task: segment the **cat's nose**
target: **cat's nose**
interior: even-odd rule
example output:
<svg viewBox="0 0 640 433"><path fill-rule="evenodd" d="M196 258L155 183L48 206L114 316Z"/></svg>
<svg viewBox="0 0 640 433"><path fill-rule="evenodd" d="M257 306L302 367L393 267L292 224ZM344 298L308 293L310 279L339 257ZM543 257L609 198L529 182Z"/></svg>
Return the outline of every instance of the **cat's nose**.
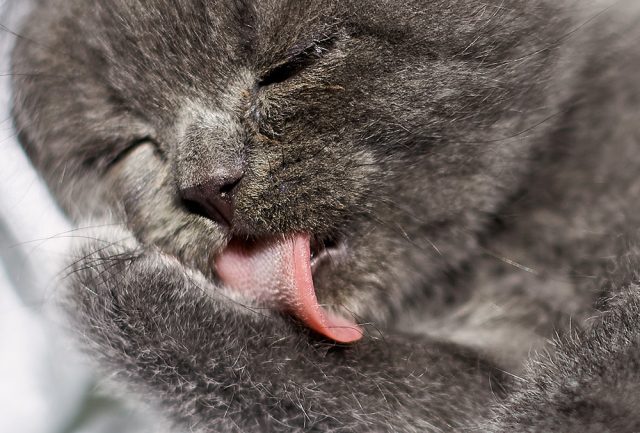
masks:
<svg viewBox="0 0 640 433"><path fill-rule="evenodd" d="M206 217L225 225L230 226L233 219L235 204L235 193L239 184L243 177L244 173L240 170L229 170L215 175L200 184L183 189L180 192L183 199L189 204L194 205L196 211Z"/></svg>

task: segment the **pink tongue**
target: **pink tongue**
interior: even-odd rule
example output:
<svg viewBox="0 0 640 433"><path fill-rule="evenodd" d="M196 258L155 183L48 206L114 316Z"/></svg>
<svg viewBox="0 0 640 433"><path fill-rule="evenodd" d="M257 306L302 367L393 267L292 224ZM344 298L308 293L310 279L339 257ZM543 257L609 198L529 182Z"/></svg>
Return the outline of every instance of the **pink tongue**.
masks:
<svg viewBox="0 0 640 433"><path fill-rule="evenodd" d="M285 238L279 238L271 241L248 245L234 240L216 260L216 271L227 287L244 293L271 306L277 306L292 313L313 330L335 341L346 343L357 341L362 337L362 330L352 321L332 313L318 304L312 279L310 251L310 239L308 235L301 234Z"/></svg>

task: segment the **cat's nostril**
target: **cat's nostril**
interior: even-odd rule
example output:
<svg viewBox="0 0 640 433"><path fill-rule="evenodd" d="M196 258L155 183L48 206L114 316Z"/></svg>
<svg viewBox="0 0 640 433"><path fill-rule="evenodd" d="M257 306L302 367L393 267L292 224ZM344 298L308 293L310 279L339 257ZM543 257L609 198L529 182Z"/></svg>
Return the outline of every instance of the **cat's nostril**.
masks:
<svg viewBox="0 0 640 433"><path fill-rule="evenodd" d="M204 182L198 185L186 188L180 191L182 197L187 203L191 205L191 209L215 221L225 225L230 226L232 222L235 208L235 193L238 186L243 177L243 173L226 174L215 176Z"/></svg>

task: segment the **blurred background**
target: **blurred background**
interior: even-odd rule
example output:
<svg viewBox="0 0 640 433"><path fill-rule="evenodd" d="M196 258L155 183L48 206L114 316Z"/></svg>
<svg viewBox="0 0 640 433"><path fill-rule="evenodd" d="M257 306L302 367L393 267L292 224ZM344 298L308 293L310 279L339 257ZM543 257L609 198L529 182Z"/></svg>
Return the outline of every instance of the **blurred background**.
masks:
<svg viewBox="0 0 640 433"><path fill-rule="evenodd" d="M124 395L116 398L114 390L96 379L96 375L66 335L64 321L56 310L56 296L64 276L64 267L68 260L68 249L71 238L78 233L57 208L17 142L10 115L11 101L9 53L16 39L21 20L31 6L31 0L0 0L0 433L100 433L157 432L158 428L149 424L151 416Z"/></svg>

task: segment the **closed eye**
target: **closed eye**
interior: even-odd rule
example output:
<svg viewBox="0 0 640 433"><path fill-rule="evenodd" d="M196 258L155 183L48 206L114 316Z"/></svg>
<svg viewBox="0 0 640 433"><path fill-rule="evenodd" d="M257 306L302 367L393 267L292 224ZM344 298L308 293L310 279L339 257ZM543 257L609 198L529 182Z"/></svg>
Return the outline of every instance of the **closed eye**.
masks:
<svg viewBox="0 0 640 433"><path fill-rule="evenodd" d="M258 86L266 86L281 83L297 75L311 65L324 56L335 44L335 37L326 37L326 38L314 41L300 48L296 47L289 51L290 54L286 60L276 65L263 74L258 81Z"/></svg>
<svg viewBox="0 0 640 433"><path fill-rule="evenodd" d="M139 147L145 144L151 144L155 147L156 151L160 157L163 157L160 147L155 143L151 137L147 136L141 138L135 139L122 148L116 151L114 155L106 162L105 171L106 173L113 167L123 160L130 154L134 151Z"/></svg>

